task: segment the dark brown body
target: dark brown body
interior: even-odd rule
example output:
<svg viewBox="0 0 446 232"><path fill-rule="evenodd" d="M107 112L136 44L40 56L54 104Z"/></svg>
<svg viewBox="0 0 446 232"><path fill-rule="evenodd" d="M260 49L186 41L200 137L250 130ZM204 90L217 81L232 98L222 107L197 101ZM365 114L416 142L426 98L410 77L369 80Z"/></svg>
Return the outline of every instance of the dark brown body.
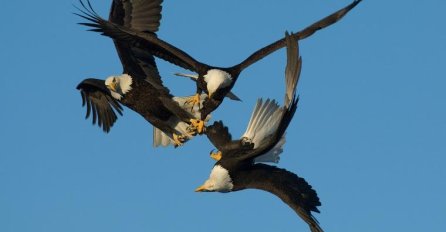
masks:
<svg viewBox="0 0 446 232"><path fill-rule="evenodd" d="M138 113L154 126L165 132L176 133L172 126L168 125L168 121L177 119L186 123L189 124L193 116L183 109L175 102L171 100L173 96L167 93L161 93L147 82L143 80L134 79L131 87L133 88L121 98L119 102Z"/></svg>

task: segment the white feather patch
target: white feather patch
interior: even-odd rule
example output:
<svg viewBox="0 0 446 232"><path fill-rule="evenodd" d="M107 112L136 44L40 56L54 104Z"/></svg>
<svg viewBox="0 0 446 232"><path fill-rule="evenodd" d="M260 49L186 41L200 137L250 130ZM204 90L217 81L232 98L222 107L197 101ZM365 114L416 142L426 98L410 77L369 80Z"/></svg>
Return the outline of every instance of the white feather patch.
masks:
<svg viewBox="0 0 446 232"><path fill-rule="evenodd" d="M246 130L242 137L242 138L246 139L254 144L254 149L262 144L271 136L277 131L279 125L284 112L284 109L278 105L276 101L267 99L264 103L262 99L258 99L258 100L252 114ZM285 142L284 135L281 139L272 150L265 154L256 158L255 161L258 162L272 162L277 163L279 160L279 155L283 152L282 147Z"/></svg>
<svg viewBox="0 0 446 232"><path fill-rule="evenodd" d="M204 75L204 79L207 84L207 89L210 94L214 93L217 89L224 88L228 86L232 83L232 78L230 74L224 71L217 69L212 69L208 71L206 75Z"/></svg>
<svg viewBox="0 0 446 232"><path fill-rule="evenodd" d="M232 180L229 174L228 170L219 165L215 165L212 170L209 178L205 183L205 185L209 191L228 192L232 190L233 186Z"/></svg>
<svg viewBox="0 0 446 232"><path fill-rule="evenodd" d="M110 94L111 92L112 97L118 100L121 100L122 96L132 89L131 85L133 81L131 76L127 74L123 74L119 76L112 76L108 77L105 81L105 86L110 86L114 80L117 84L116 92L110 89Z"/></svg>
<svg viewBox="0 0 446 232"><path fill-rule="evenodd" d="M153 146L156 147L161 146L165 147L170 145L174 145L173 142L173 140L167 135L159 129L153 126Z"/></svg>
<svg viewBox="0 0 446 232"><path fill-rule="evenodd" d="M119 81L118 83L121 90L122 94L125 94L132 89L131 84L132 86L132 77L130 75L126 74L122 74L121 76L118 76Z"/></svg>
<svg viewBox="0 0 446 232"><path fill-rule="evenodd" d="M285 143L286 142L285 135L283 135L281 139L279 141L274 147L273 149L272 149L268 152L254 159L254 162L265 162L278 163L280 159L280 155L283 151L283 146Z"/></svg>
<svg viewBox="0 0 446 232"><path fill-rule="evenodd" d="M171 134L167 134L155 127L153 127L153 147L174 145L173 135ZM168 122L169 125L176 130L177 134L180 135L186 136L186 141L194 137L188 133L186 129L190 126L188 124L176 118L171 118Z"/></svg>

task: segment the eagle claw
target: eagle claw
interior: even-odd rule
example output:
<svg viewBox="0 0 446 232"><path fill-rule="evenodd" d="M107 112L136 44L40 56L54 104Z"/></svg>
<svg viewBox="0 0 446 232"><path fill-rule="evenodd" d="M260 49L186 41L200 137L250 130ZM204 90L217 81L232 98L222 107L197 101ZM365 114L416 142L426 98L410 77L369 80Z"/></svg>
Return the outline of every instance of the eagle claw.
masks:
<svg viewBox="0 0 446 232"><path fill-rule="evenodd" d="M202 134L204 131L204 122L205 121L196 119L192 119L190 120L191 124L194 128L198 134Z"/></svg>
<svg viewBox="0 0 446 232"><path fill-rule="evenodd" d="M182 135L173 134L174 146L176 149L178 146L182 146L187 139L186 136Z"/></svg>
<svg viewBox="0 0 446 232"><path fill-rule="evenodd" d="M191 112L194 112L194 110L193 110L196 104L200 110L200 94L196 93L198 94L196 94L188 99L189 100L186 100L184 104L191 105Z"/></svg>

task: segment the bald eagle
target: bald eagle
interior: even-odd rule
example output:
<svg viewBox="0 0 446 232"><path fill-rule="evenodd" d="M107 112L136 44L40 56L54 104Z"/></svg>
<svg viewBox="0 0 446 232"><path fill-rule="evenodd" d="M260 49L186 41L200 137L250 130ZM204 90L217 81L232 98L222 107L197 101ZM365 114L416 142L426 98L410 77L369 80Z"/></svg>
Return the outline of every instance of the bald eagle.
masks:
<svg viewBox="0 0 446 232"><path fill-rule="evenodd" d="M239 140L233 140L231 135L220 120L207 128L206 133L209 139L219 151L215 153L211 153L211 157L217 160L211 172L208 180L201 186L196 189L197 192L229 192L247 189L258 189L270 192L278 197L292 208L309 226L312 232L322 232L321 228L311 212L319 212L317 207L321 205L316 192L304 179L289 171L258 162L278 162L279 155L285 142L285 132L296 110L298 101L295 92L300 74L301 66L297 43L291 36L286 35L287 52L286 83L286 90L284 106L280 107L274 100L258 101L252 115L245 134Z"/></svg>
<svg viewBox="0 0 446 232"><path fill-rule="evenodd" d="M232 88L243 70L273 52L285 46L285 38L281 39L255 52L246 59L240 63L230 67L219 67L206 64L198 61L185 52L162 40L152 33L144 33L103 19L90 7L89 9L85 8L82 17L91 22L89 23L80 23L89 27L93 30L120 41L125 41L141 49L149 50L153 55L179 66L197 73L196 77L197 79L196 83L197 89L196 94L188 102L194 104L200 104L200 94L205 93L209 96L200 106L201 118L202 120L219 106ZM320 20L299 32L291 35L292 39L296 40L300 40L308 37L320 29L327 27L337 22L359 3L362 0L354 0L351 4Z"/></svg>
<svg viewBox="0 0 446 232"><path fill-rule="evenodd" d="M175 98L163 84L156 65L154 57L148 52L124 42L113 40L124 70L122 75L109 76L105 81L92 78L83 80L76 88L81 92L83 103L87 108L86 119L91 115L93 119L93 124L97 123L105 132L109 132L111 128L117 119L117 114L122 115L123 108L121 104L137 112L155 127L154 145L164 145L173 144L177 147L189 139L199 131L201 121L180 104L181 98ZM138 1L114 0L111 7L109 19L110 23L136 30L140 30L147 34L152 34L158 30L161 17L161 0L154 0Z"/></svg>

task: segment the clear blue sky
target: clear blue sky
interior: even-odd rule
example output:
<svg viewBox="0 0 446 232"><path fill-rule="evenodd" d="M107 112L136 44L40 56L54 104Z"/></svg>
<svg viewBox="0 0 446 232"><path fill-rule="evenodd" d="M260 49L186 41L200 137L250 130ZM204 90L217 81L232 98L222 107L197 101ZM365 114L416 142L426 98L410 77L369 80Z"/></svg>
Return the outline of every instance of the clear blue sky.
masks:
<svg viewBox="0 0 446 232"><path fill-rule="evenodd" d="M110 39L90 32L75 24L83 20L73 15L75 0L53 1L24 0L2 2L0 49L1 82L0 139L0 232L82 232L213 231L310 231L288 206L269 193L253 190L226 194L214 193L194 193L194 189L206 179L214 162L207 156L212 147L205 137L196 138L181 148L154 149L151 145L153 128L138 115L127 109L108 135L84 119L85 109L81 107L81 98L75 86L86 77L104 78L121 72L122 68ZM298 91L301 97L300 106L287 134L287 143L279 165L305 178L317 191L322 202L321 213L316 215L325 231L361 232L390 231L444 231L446 227L446 115L446 73L445 69L446 39L446 2L441 0L365 1L341 21L300 43L303 69ZM296 31L348 4L349 0L325 1L321 0L247 1L234 0L216 1L197 0L191 1L165 0L159 36L207 63L223 66L235 64L257 49L283 36L285 30ZM283 101L285 54L282 50L245 70L233 90L243 99L243 103L226 101L214 115L214 119L223 119L236 138L244 131L253 106L257 97L270 97ZM166 84L178 95L193 94L194 84L171 75L183 70L159 60L159 66ZM91 0L94 6L103 17L108 15L110 1Z"/></svg>

